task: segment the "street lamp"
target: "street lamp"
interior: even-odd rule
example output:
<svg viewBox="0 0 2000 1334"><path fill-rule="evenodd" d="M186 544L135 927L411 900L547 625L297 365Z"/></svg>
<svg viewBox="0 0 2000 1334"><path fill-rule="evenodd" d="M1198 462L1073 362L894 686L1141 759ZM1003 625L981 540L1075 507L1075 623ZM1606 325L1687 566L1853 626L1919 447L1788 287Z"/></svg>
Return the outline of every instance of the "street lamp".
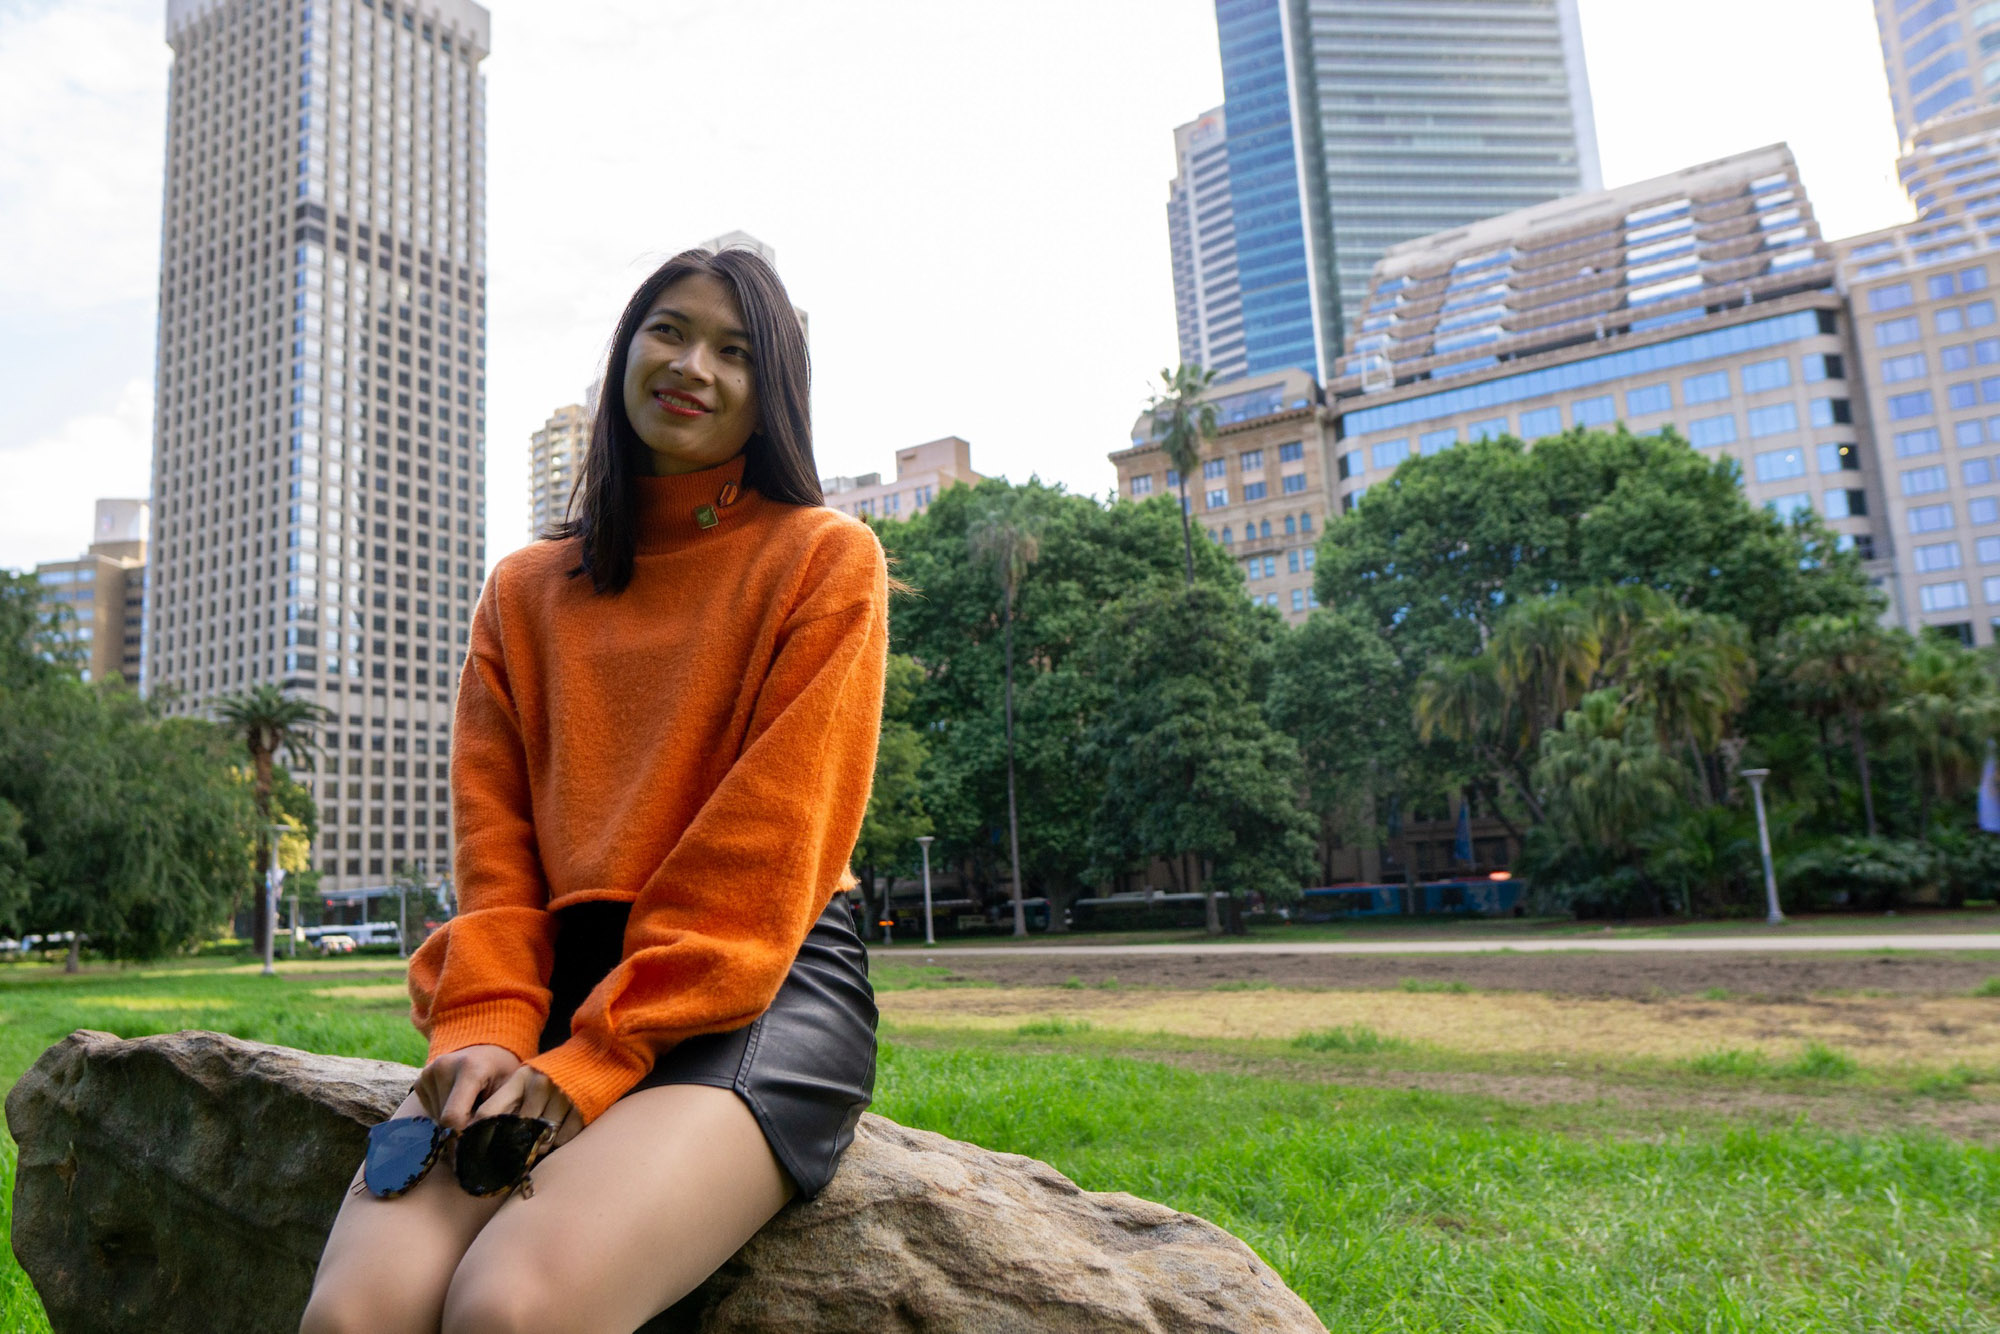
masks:
<svg viewBox="0 0 2000 1334"><path fill-rule="evenodd" d="M934 837L927 835L916 837L922 851L923 865L923 880L927 946L935 946L930 869L928 854L929 847Z"/></svg>
<svg viewBox="0 0 2000 1334"><path fill-rule="evenodd" d="M270 854L264 888L268 928L263 945L263 959L262 976L275 976L274 957L274 942L277 925L278 890L285 876L279 860L280 838L295 831L291 825L274 823L266 826L266 834L270 836Z"/></svg>
<svg viewBox="0 0 2000 1334"><path fill-rule="evenodd" d="M1781 924L1786 920L1780 908L1775 880L1765 806L1763 798L1763 783L1770 773L1768 768L1744 769L1740 774L1751 783L1759 831L1759 837L1767 900L1767 924Z"/></svg>

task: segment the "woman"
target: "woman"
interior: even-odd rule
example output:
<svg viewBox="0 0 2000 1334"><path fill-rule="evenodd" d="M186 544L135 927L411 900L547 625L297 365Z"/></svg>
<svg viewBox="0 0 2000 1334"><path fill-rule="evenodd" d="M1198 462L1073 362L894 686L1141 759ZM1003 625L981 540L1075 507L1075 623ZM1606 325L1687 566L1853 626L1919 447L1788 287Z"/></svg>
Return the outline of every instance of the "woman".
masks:
<svg viewBox="0 0 2000 1334"><path fill-rule="evenodd" d="M670 259L633 294L613 338L592 438L568 523L497 563L476 610L458 698L451 758L460 912L412 958L413 1022L429 1036L429 1061L396 1117L428 1116L452 1132L494 1116L535 1116L558 1127L525 1186L483 1197L465 1191L451 1170L429 1171L406 1193L382 1199L355 1184L328 1238L303 1331L587 1331L626 1334L694 1288L792 1197L823 1187L873 1090L875 1007L843 892L872 777L885 668L887 576L881 546L863 523L822 506L811 447L804 334L776 273L754 252L692 250Z"/></svg>

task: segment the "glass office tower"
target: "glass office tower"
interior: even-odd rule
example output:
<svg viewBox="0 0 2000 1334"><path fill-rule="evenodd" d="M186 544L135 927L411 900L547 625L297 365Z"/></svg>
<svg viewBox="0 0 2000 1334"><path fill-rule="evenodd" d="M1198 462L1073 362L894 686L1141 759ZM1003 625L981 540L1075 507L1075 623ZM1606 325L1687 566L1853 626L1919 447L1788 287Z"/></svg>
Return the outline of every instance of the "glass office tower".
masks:
<svg viewBox="0 0 2000 1334"><path fill-rule="evenodd" d="M1238 291L1234 231L1223 111L1219 107L1175 129L1177 174L1169 187L1168 221L1181 361L1214 370L1219 380L1233 380L1244 373L1244 349L1240 295Z"/></svg>
<svg viewBox="0 0 2000 1334"><path fill-rule="evenodd" d="M317 770L292 769L314 792L322 822L314 859L328 891L381 885L405 860L439 874L449 865L447 765L453 693L483 575L485 290L483 81L489 15L467 0L168 0L166 33L174 54L169 97L156 384L153 567L145 616L147 690L172 690L175 712L203 711L210 699L268 681L335 714Z"/></svg>
<svg viewBox="0 0 2000 1334"><path fill-rule="evenodd" d="M1876 17L1899 139L1907 142L1919 125L2000 101L2000 4L1990 0L1875 0Z"/></svg>
<svg viewBox="0 0 2000 1334"><path fill-rule="evenodd" d="M1216 0L1247 373L1297 366L1326 379L1362 300L1375 262L1390 245L1602 185L1575 0Z"/></svg>

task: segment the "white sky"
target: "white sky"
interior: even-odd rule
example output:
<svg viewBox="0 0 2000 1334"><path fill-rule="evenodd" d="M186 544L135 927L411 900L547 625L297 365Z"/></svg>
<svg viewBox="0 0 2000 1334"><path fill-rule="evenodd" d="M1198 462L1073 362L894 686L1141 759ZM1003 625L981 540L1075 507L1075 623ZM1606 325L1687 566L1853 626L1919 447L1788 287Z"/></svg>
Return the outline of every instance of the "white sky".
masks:
<svg viewBox="0 0 2000 1334"><path fill-rule="evenodd" d="M812 324L820 473L892 472L894 449L949 433L970 439L979 471L1104 495L1114 478L1108 461L1176 347L1163 203L1173 163L1171 128L1221 101L1212 0L1014 0L1007 4L801 0L492 0L494 53L488 60L488 562L526 541L526 440L554 408L581 398L625 296L658 259L702 238L740 227L777 246L780 270ZM166 74L163 0L0 0L0 402L0 567L74 557L88 543L94 499L147 494ZM1678 0L1668 23L1657 5L1580 0L1605 183L1617 185L1780 140L1791 143L1828 238L1874 229L1911 216L1893 176L1895 139L1868 0Z"/></svg>

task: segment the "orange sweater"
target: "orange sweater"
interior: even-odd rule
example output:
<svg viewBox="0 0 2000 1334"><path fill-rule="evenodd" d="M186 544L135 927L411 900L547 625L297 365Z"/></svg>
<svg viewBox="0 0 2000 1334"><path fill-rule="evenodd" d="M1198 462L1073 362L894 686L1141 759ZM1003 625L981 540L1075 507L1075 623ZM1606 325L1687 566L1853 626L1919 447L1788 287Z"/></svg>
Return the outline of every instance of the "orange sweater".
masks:
<svg viewBox="0 0 2000 1334"><path fill-rule="evenodd" d="M779 504L748 488L717 504L743 473L742 456L716 468L672 477L642 477L636 574L623 594L596 596L586 575L567 580L579 544L538 541L499 560L477 604L459 689L450 759L458 914L418 949L409 968L413 1018L433 1057L474 1044L502 1045L545 1073L590 1122L637 1083L663 1051L686 1037L744 1026L768 1008L815 919L841 886L869 795L878 736L887 646L885 558L867 526L830 508ZM632 902L621 962L578 1008L567 1043L537 1055L550 1003L554 909L594 899Z"/></svg>

